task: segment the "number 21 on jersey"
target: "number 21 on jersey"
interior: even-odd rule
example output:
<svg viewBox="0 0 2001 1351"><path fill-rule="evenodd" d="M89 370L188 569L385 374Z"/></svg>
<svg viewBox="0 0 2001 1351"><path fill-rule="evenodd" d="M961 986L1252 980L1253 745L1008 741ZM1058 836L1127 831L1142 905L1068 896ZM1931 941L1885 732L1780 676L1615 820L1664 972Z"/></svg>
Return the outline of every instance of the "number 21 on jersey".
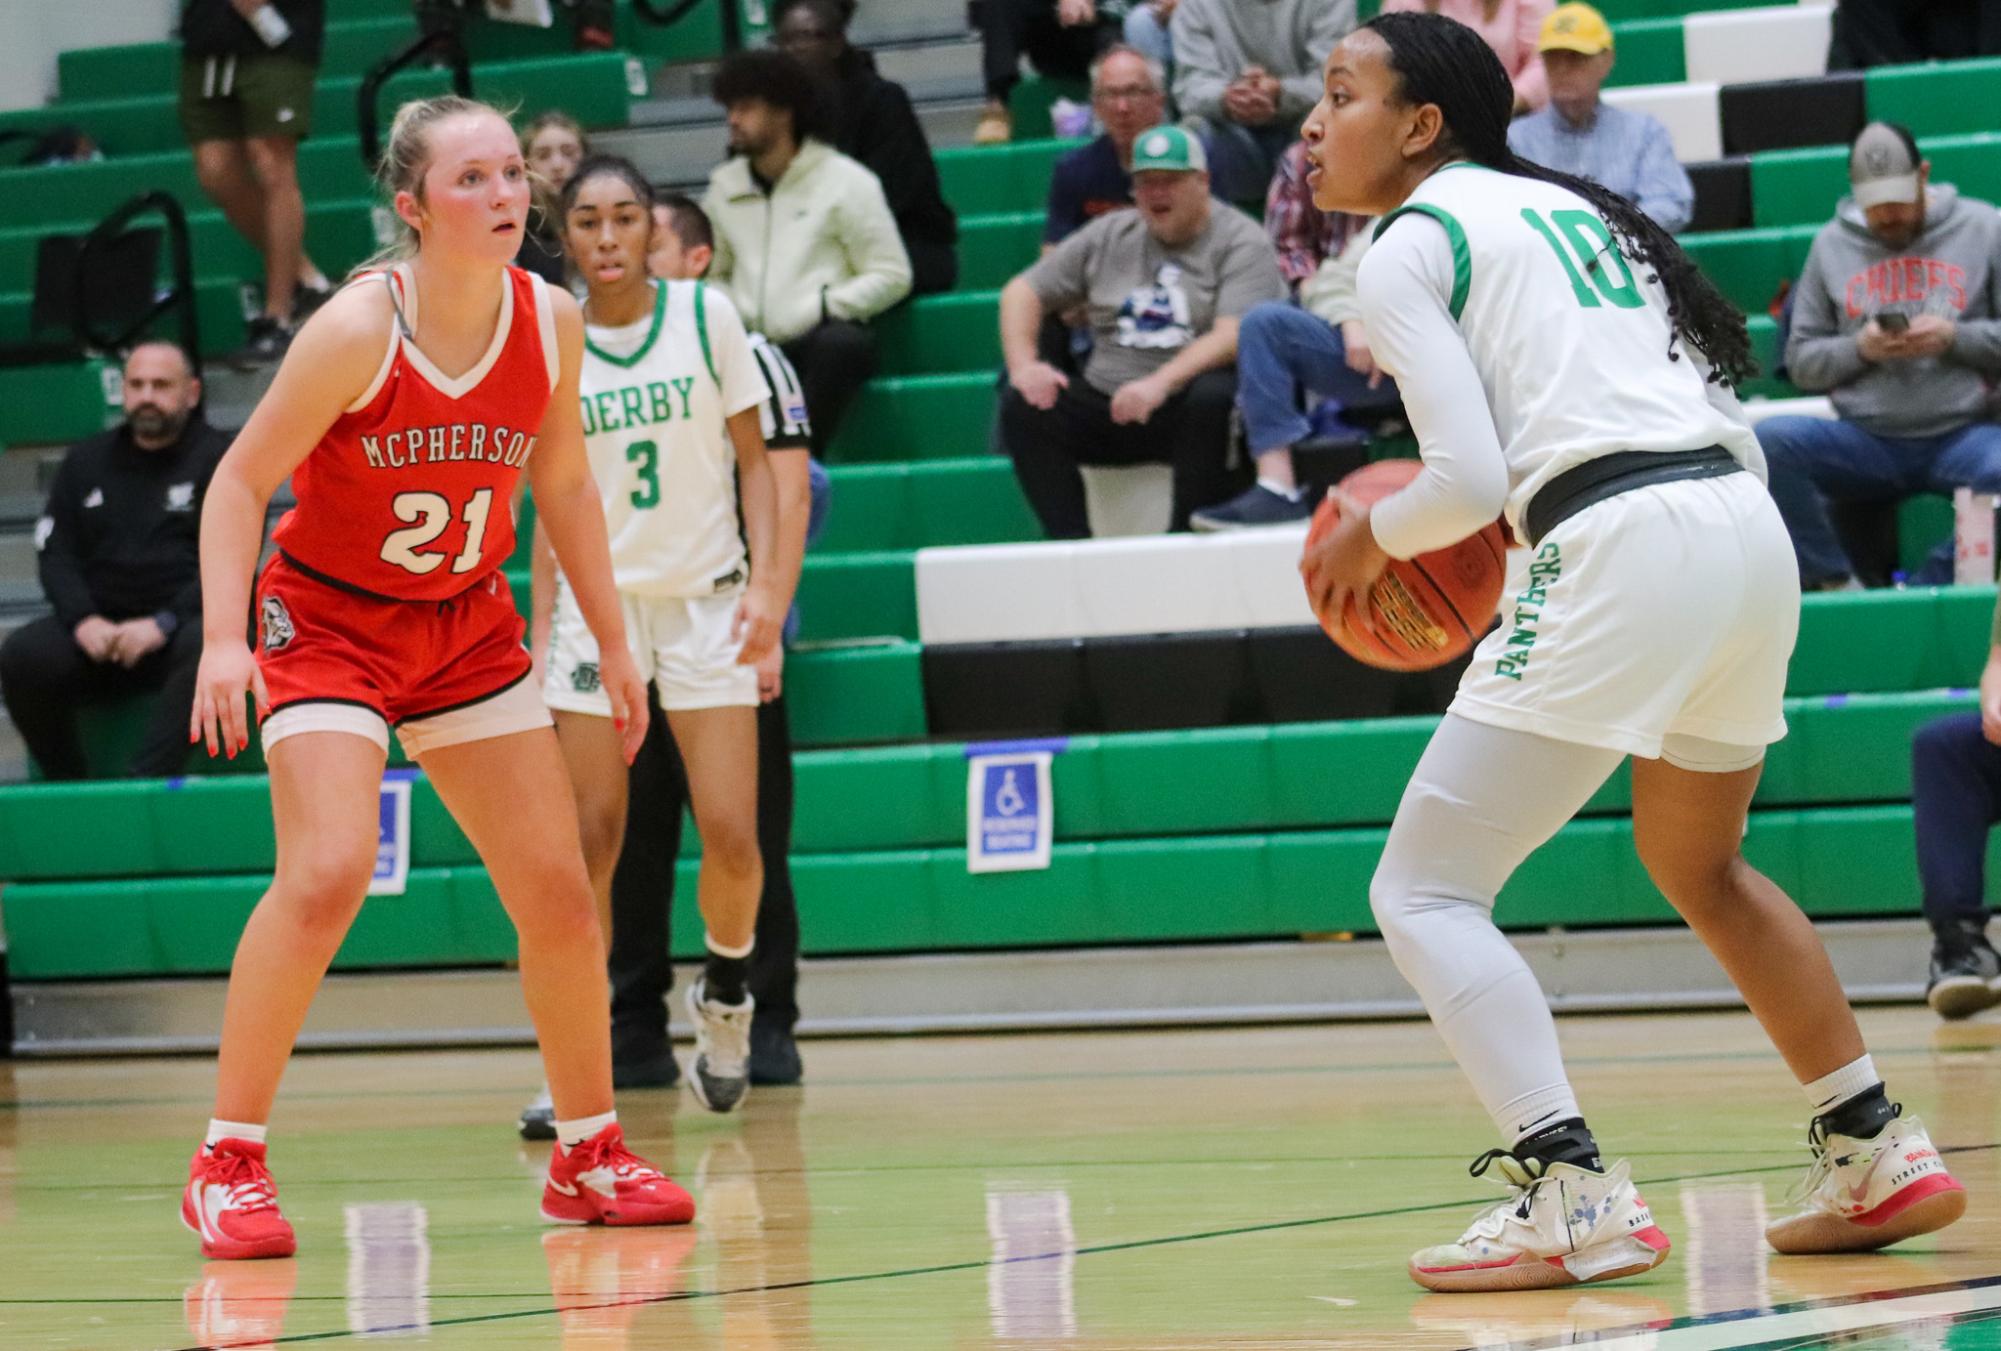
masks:
<svg viewBox="0 0 2001 1351"><path fill-rule="evenodd" d="M1627 262L1604 222L1592 212L1574 209L1552 211L1547 220L1533 208L1523 208L1520 216L1547 242L1561 264L1580 307L1597 308L1606 303L1621 309L1640 309L1645 303ZM1617 281L1609 274L1608 267L1617 269Z"/></svg>
<svg viewBox="0 0 2001 1351"><path fill-rule="evenodd" d="M428 575L446 561L446 554L416 552L443 534L453 517L451 502L441 494L424 491L400 492L392 501L392 511L400 521L415 523L407 528L393 531L382 541L379 559L417 575ZM470 572L479 562L493 495L491 486L478 489L466 503L463 513L467 538L461 551L451 562L452 573Z"/></svg>

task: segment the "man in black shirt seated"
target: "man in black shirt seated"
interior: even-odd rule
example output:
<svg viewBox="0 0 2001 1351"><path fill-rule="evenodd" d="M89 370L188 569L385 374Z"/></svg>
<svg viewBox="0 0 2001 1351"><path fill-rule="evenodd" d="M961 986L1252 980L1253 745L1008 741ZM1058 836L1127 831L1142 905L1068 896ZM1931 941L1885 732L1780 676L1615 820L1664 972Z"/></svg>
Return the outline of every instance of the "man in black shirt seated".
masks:
<svg viewBox="0 0 2001 1351"><path fill-rule="evenodd" d="M178 774L189 748L188 725L203 637L198 550L200 511L212 474L230 440L200 418L200 381L182 349L167 342L147 342L130 353L123 372L124 423L70 448L58 470L36 535L41 583L55 613L27 623L0 644L0 697L44 775L55 781L89 775L75 722L78 705L152 691L159 695L142 744L128 770L139 777Z"/></svg>

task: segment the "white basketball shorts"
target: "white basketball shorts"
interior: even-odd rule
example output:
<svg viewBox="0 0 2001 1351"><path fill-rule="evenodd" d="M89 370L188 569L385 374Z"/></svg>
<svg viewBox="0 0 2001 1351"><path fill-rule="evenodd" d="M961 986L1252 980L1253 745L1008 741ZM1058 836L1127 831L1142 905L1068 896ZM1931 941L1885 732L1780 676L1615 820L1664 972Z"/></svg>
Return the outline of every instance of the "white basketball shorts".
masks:
<svg viewBox="0 0 2001 1351"><path fill-rule="evenodd" d="M1782 700L1801 610L1797 565L1788 534L1764 485L1750 472L1639 488L1593 505L1553 529L1537 548L1512 551L1499 625L1478 647L1450 709L1471 720L1654 759L1690 740L1724 747L1760 748L1785 736Z"/></svg>
<svg viewBox="0 0 2001 1351"><path fill-rule="evenodd" d="M759 704L756 670L735 660L742 644L731 635L741 590L733 591L699 598L622 596L627 638L642 677L655 683L663 709L671 711ZM599 680L599 650L567 585L558 585L543 691L544 701L551 710L609 717L612 709Z"/></svg>

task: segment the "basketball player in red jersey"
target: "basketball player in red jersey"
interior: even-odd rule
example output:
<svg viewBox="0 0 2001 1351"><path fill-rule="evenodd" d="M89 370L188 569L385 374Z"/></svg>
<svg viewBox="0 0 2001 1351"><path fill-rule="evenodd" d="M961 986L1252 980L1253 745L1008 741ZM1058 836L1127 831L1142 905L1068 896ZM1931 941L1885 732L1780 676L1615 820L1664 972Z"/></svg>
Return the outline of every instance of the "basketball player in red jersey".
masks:
<svg viewBox="0 0 2001 1351"><path fill-rule="evenodd" d="M575 301L513 266L530 197L526 169L508 122L486 105L450 97L406 104L393 125L380 174L408 233L403 262L356 278L301 330L269 390L218 469L202 524L202 574L208 625L190 731L214 752L247 748L246 692L255 698L269 768L278 851L275 878L247 923L234 960L224 1021L214 1120L192 1162L181 1214L211 1259L289 1256L297 1246L265 1164L265 1121L314 991L364 899L377 853L378 792L392 724L479 853L518 932L522 980L558 1113L558 1135L543 1195L543 1217L562 1223L657 1224L691 1220L691 1197L626 1148L613 1110L602 946L567 772L522 644L523 627L499 568L515 547L511 502L526 467L541 518L602 654L601 673L630 759L646 729L646 693L627 650L598 494L587 467L576 393L584 327ZM251 588L267 500L290 474L299 503L274 532L279 551ZM240 617L255 613L258 651L245 646Z"/></svg>

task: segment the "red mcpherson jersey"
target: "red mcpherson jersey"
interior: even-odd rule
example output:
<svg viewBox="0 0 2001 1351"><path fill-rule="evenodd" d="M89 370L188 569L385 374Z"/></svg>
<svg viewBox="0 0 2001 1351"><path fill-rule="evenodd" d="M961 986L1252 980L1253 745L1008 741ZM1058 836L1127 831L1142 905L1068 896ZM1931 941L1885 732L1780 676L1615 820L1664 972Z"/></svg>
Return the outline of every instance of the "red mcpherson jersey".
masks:
<svg viewBox="0 0 2001 1351"><path fill-rule="evenodd" d="M417 323L417 291L407 264L357 281L356 285L391 285L402 314L392 325L383 362L369 388L343 412L292 475L297 504L280 522L272 537L282 553L310 574L378 596L405 601L443 601L472 587L511 556L516 543L511 503L517 480L531 453L560 370L552 303L539 277L508 266L494 339L481 360L457 379L446 378L409 338Z"/></svg>

